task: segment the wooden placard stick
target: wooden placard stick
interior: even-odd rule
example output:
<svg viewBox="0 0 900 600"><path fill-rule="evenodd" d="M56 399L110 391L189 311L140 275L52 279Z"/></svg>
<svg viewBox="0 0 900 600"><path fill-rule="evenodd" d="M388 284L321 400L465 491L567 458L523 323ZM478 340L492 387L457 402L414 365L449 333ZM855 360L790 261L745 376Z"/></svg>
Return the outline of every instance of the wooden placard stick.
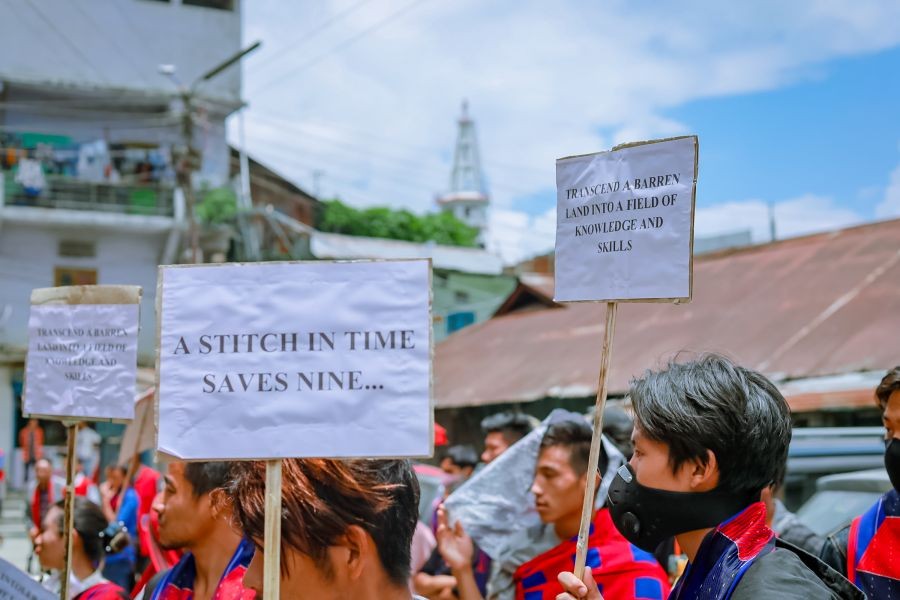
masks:
<svg viewBox="0 0 900 600"><path fill-rule="evenodd" d="M278 600L280 596L280 565L282 489L282 460L266 460L265 520L264 529L264 549L263 554L264 562L263 600Z"/></svg>
<svg viewBox="0 0 900 600"><path fill-rule="evenodd" d="M64 561L65 565L60 588L60 600L68 600L70 576L72 565L73 541L71 533L74 527L74 487L75 465L76 458L75 453L78 426L76 422L70 422L66 421L67 433L66 481L64 504L64 529L63 533L64 545Z"/></svg>
<svg viewBox="0 0 900 600"><path fill-rule="evenodd" d="M582 579L585 569L589 533L595 501L595 489L597 484L598 466L602 443L602 424L607 395L607 384L615 326L617 307L617 302L607 302L606 323L601 358L597 395L593 419L593 430L581 520L576 549L576 557L574 573L578 578Z"/></svg>

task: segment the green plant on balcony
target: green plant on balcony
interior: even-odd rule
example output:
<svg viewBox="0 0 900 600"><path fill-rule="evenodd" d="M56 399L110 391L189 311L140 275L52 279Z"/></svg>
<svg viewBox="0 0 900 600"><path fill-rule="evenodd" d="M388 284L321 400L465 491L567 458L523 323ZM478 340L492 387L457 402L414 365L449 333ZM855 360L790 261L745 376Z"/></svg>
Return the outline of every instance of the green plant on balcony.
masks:
<svg viewBox="0 0 900 600"><path fill-rule="evenodd" d="M195 216L201 222L200 245L206 255L211 256L215 254L227 254L229 249L231 240L235 233L232 223L237 213L237 196L231 188L221 187L208 190L202 193L202 200L196 207Z"/></svg>
<svg viewBox="0 0 900 600"><path fill-rule="evenodd" d="M208 190L202 193L202 199L196 208L196 217L205 225L214 225L230 223L236 215L237 211L237 197L234 191L228 187L220 187Z"/></svg>

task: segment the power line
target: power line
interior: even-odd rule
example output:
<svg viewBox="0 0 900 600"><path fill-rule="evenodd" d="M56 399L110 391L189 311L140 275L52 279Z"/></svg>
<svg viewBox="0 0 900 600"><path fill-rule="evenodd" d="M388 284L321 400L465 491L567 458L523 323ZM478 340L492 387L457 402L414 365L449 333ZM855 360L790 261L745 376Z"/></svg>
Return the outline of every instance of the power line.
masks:
<svg viewBox="0 0 900 600"><path fill-rule="evenodd" d="M389 138L384 135L349 127L338 123L329 122L322 124L334 129L341 129L356 136L366 137L376 141L387 143L396 146L402 146L413 150L437 153L441 152L443 148L430 147ZM533 173L536 168L523 165L515 165L508 163L484 159L483 163L486 167L495 168L511 171ZM304 127L304 125L294 122L292 117L269 112L254 111L250 114L273 120L281 121L296 127Z"/></svg>
<svg viewBox="0 0 900 600"><path fill-rule="evenodd" d="M375 32L381 29L410 11L428 0L414 0L414 1L389 14L388 16L354 35L324 52L275 78L271 79L265 83L259 86L253 91L259 92L268 88L275 84L285 81L289 77L294 76L320 62L332 54L340 51L350 46L366 36Z"/></svg>
<svg viewBox="0 0 900 600"><path fill-rule="evenodd" d="M412 159L408 156L389 153L380 148L376 151L367 150L355 144L351 144L328 136L320 132L313 131L301 124L293 123L282 123L274 121L268 121L279 127L292 128L303 131L303 135L323 140L333 146L339 146L349 152L361 155L371 160L379 160L384 159L389 160L392 164L403 163L409 166L409 169L420 172L427 171L436 177L446 178L450 171L447 166L434 162L432 157L429 164L420 154L419 159ZM518 195L531 194L529 190L518 189L514 186L504 182L502 178L489 177L490 186L495 189ZM251 114L252 119L260 117ZM262 122L269 119L261 118Z"/></svg>
<svg viewBox="0 0 900 600"><path fill-rule="evenodd" d="M353 13L363 6L371 2L373 0L360 0L360 1L344 10L330 17L315 27L297 36L297 43L287 45L278 50L268 61L260 61L254 66L254 70L264 69L279 61L279 59L286 57L289 52L303 46L334 24Z"/></svg>

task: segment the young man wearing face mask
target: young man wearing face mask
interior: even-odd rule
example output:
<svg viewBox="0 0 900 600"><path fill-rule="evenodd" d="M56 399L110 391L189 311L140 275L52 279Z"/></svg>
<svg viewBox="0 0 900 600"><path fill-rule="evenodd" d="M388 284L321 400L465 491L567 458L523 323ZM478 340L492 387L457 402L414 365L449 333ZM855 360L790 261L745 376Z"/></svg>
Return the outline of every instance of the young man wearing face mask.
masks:
<svg viewBox="0 0 900 600"><path fill-rule="evenodd" d="M648 551L673 534L690 561L669 600L756 600L772 598L787 600L863 598L862 594L838 573L814 557L777 539L766 523L766 507L760 500L761 491L774 482L786 456L791 435L790 411L785 400L772 383L759 373L737 366L721 356L707 355L693 362L670 364L667 369L649 373L632 383L629 393L635 412L634 453L631 462L618 470L609 488L610 511L617 528L630 542ZM580 582L572 573L560 573L559 580L568 593L559 595L560 600L601 598L589 571Z"/></svg>
<svg viewBox="0 0 900 600"><path fill-rule="evenodd" d="M896 366L885 375L876 390L876 399L883 413L882 417L885 428L885 464L893 489L884 494L867 512L855 519L851 524L828 538L822 551L821 558L845 575L867 594L870 600L892 599L900 598L900 366Z"/></svg>

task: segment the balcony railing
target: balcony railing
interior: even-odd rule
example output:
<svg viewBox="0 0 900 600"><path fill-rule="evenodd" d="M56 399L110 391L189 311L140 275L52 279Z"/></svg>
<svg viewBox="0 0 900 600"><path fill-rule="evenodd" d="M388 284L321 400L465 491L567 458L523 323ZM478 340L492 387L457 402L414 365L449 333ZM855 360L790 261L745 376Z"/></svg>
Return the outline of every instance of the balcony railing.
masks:
<svg viewBox="0 0 900 600"><path fill-rule="evenodd" d="M46 186L37 194L28 194L21 185L15 182L11 173L0 173L2 179L4 204L9 205L31 206L46 208L109 212L123 214L166 216L170 217L174 215L174 187L158 184L97 183L82 181L71 177L61 176L46 176Z"/></svg>

